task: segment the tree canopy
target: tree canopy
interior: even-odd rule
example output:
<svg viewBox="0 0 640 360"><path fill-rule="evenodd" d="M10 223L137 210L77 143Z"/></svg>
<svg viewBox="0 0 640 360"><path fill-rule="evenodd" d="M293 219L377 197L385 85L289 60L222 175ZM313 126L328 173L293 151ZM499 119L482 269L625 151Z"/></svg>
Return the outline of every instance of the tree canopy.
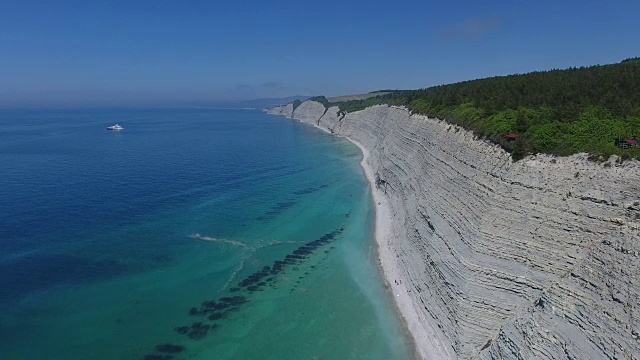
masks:
<svg viewBox="0 0 640 360"><path fill-rule="evenodd" d="M640 135L640 58L630 58L616 64L554 70L488 78L407 91L398 91L368 99L330 104L338 105L343 112L357 111L376 104L383 104L405 106L412 112L442 119L470 130L476 134L501 145L517 159L529 153L548 153L558 155L567 155L582 151L604 156L616 154L640 159L640 149L621 150L615 146L618 139L637 139ZM518 134L517 140L507 138L506 134Z"/></svg>

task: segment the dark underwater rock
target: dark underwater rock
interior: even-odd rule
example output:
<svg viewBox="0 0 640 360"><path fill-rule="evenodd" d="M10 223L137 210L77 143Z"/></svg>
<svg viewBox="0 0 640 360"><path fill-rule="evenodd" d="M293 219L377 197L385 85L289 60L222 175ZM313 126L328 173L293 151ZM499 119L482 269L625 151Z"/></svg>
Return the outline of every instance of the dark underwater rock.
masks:
<svg viewBox="0 0 640 360"><path fill-rule="evenodd" d="M210 320L217 320L222 319L226 317L226 314L224 313L219 313L217 312L212 314L207 318Z"/></svg>
<svg viewBox="0 0 640 360"><path fill-rule="evenodd" d="M228 304L239 305L248 302L248 300L243 296L234 296L232 297L226 297L220 298L220 301Z"/></svg>
<svg viewBox="0 0 640 360"><path fill-rule="evenodd" d="M205 301L202 303L202 307L207 308L214 308L216 306L216 302L214 301Z"/></svg>
<svg viewBox="0 0 640 360"><path fill-rule="evenodd" d="M180 345L167 344L163 344L161 345L157 345L156 348L157 351L165 353L169 353L173 354L182 352L187 349L185 347Z"/></svg>
<svg viewBox="0 0 640 360"><path fill-rule="evenodd" d="M188 334L188 338L195 340L199 340L205 337L211 327L212 326L208 325L198 322L193 324L192 325L191 330Z"/></svg>
<svg viewBox="0 0 640 360"><path fill-rule="evenodd" d="M181 327L176 327L174 330L180 334L184 334L183 335L188 333L190 329L188 326L179 326Z"/></svg>
<svg viewBox="0 0 640 360"><path fill-rule="evenodd" d="M207 336L207 331L202 330L198 330L196 331L191 331L188 335L189 338L193 340L200 340Z"/></svg>
<svg viewBox="0 0 640 360"><path fill-rule="evenodd" d="M150 354L145 356L144 356L143 360L169 360L173 359L173 356L169 355L162 355L154 354Z"/></svg>

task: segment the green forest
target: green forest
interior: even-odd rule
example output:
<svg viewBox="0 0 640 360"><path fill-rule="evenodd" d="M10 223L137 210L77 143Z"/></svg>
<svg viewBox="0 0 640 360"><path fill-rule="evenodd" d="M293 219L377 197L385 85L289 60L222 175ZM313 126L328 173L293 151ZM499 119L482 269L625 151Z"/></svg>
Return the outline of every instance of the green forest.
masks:
<svg viewBox="0 0 640 360"><path fill-rule="evenodd" d="M568 155L579 152L589 152L594 158L604 159L613 154L620 155L624 158L640 158L640 148L620 149L617 145L620 140L636 139L640 138L640 58L631 58L615 64L575 68L496 77L438 86L417 90L400 91L364 100L330 103L325 98L320 99L326 106L337 105L344 112L358 111L372 105L383 104L405 106L412 112L438 118L463 127L474 132L477 136L488 139L502 146L517 160L528 154L541 153Z"/></svg>

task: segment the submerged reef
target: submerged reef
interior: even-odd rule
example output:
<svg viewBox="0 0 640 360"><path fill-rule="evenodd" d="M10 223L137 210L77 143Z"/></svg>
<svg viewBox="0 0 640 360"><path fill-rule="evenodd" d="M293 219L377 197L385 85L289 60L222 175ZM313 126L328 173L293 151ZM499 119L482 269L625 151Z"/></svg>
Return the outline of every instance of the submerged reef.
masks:
<svg viewBox="0 0 640 360"><path fill-rule="evenodd" d="M317 250L335 241L344 230L343 226L331 232L324 234L320 238L303 244L279 260L274 261L271 265L266 265L260 270L249 275L237 283L235 287L229 289L229 296L206 300L197 306L191 307L187 314L194 317L203 317L204 319L188 325L181 325L174 327L174 331L192 341L202 340L215 330L223 326L218 322L212 322L227 319L232 313L241 311L242 306L250 302L250 296L256 292L263 291L266 286L273 284L278 281L278 275L282 273L289 268L293 269L308 259ZM173 358L173 354L181 353L187 350L187 345L165 344L156 345L157 352L143 356L143 360L169 360Z"/></svg>

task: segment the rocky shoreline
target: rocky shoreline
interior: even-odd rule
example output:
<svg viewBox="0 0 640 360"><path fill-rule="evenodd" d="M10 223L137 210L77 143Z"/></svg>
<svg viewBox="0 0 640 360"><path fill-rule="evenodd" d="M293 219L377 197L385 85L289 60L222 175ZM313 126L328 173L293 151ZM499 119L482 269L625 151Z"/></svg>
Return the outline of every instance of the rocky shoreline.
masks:
<svg viewBox="0 0 640 360"><path fill-rule="evenodd" d="M590 161L585 153L567 157L531 156L514 163L509 155L497 146L476 138L470 132L442 121L411 114L405 109L382 105L347 114L313 101L305 101L294 109L292 104L270 109L269 113L295 119L348 138L361 147L364 154L363 166L371 183L376 205L376 236L384 275L392 288L396 302L415 340L418 353L424 358L622 359L640 359L640 310L638 306L640 266L640 162L612 158L603 163Z"/></svg>

